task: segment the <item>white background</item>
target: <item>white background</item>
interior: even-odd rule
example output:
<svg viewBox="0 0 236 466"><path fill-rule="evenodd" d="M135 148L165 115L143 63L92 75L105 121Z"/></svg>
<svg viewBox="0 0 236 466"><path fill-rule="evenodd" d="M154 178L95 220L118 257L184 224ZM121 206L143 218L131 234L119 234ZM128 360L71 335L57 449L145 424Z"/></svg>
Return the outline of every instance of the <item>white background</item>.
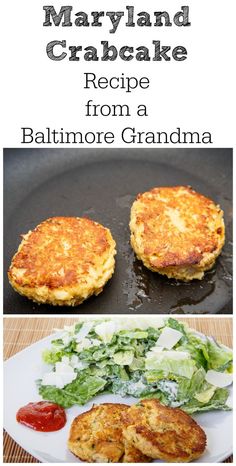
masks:
<svg viewBox="0 0 236 466"><path fill-rule="evenodd" d="M108 0L72 1L68 2L39 0L8 0L2 4L2 24L3 30L2 51L4 62L2 69L3 79L3 96L2 101L3 115L2 132L3 146L8 147L19 146L21 142L21 126L33 127L35 131L44 131L45 127L75 131L113 130L118 132L125 126L133 126L142 131L173 131L178 127L186 131L212 131L213 142L212 146L232 147L235 128L232 107L234 78L232 67L235 54L233 45L235 26L234 1L202 0L190 0L185 2L172 0L146 2L139 0L129 2L118 0L112 2ZM111 23L108 17L103 18L103 27L43 27L45 16L43 5L53 5L58 12L61 5L73 5L72 15L79 11L125 11L125 5L134 5L136 13L145 10L149 12L166 10L172 15L178 11L182 5L189 5L191 27L125 27L123 17L115 34L109 33ZM101 40L106 40L117 46L129 45L133 46L146 45L152 50L152 40L160 40L165 45L184 45L188 51L188 59L182 62L138 62L134 60L125 63L118 58L115 62L69 62L67 58L58 62L50 60L45 53L46 45L50 40L67 40L67 45L99 46ZM121 90L115 91L104 90L90 91L83 90L83 75L84 71L91 71L100 76L119 76L122 72L126 75L147 76L151 82L149 90L136 90L130 95ZM134 110L132 117L97 117L93 118L84 116L84 103L91 98L97 103L128 103L133 111L138 103L146 103L149 117L136 117Z"/></svg>

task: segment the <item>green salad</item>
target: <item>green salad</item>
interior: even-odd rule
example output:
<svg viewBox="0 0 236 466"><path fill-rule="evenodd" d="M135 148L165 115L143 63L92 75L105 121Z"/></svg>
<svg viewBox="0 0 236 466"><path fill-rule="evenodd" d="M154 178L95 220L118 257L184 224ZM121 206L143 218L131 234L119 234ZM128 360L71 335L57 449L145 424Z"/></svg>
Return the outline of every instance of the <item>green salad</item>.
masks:
<svg viewBox="0 0 236 466"><path fill-rule="evenodd" d="M138 398L157 398L165 405L173 407L179 407L188 413L200 412L217 409L230 410L228 401L229 393L227 388L232 382L232 363L233 355L231 350L216 342L214 338L205 336L191 329L185 324L173 318L157 318L147 319L141 318L119 318L96 320L84 320L64 329L60 337L51 341L51 347L45 350L42 356L45 363L50 365L38 382L39 393L43 399L52 401L66 408L76 405L83 405L97 395L103 393L111 393L123 396L132 396Z"/></svg>

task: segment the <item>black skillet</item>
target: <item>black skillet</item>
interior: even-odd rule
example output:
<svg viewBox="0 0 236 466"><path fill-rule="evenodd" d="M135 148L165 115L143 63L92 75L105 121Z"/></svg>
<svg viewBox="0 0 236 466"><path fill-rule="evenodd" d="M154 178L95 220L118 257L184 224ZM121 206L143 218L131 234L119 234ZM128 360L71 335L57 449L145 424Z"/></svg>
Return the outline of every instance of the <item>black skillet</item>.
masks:
<svg viewBox="0 0 236 466"><path fill-rule="evenodd" d="M5 254L4 314L113 314L135 314L221 313L232 314L232 151L227 149L42 149L6 149L4 155L4 250ZM6 273L12 257L20 243L20 235L33 228L45 218L56 216L87 216L109 227L117 243L117 250L115 274L99 296L91 298L76 308L38 305L19 295L9 285ZM225 213L226 231L226 245L213 270L207 273L203 281L195 281L185 284L171 280L147 270L135 257L129 243L129 215L131 205L137 193L142 192L156 186L180 184L191 186L221 205Z"/></svg>

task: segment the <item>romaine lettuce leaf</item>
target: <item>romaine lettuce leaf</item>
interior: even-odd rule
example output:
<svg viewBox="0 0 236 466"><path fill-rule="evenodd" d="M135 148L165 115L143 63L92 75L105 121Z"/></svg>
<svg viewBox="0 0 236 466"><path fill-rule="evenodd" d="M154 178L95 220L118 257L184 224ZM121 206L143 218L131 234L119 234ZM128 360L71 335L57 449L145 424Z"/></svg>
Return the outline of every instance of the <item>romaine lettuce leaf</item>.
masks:
<svg viewBox="0 0 236 466"><path fill-rule="evenodd" d="M203 338L198 337L196 334L189 334L188 342L179 347L178 350L187 351L190 353L192 358L201 366L206 370L212 369L222 371L228 370L229 371L231 370L233 357L231 350L219 344L212 338L207 337Z"/></svg>
<svg viewBox="0 0 236 466"><path fill-rule="evenodd" d="M213 396L216 390L216 388L215 386L211 386L211 387L199 393L196 393L194 396L195 399L200 402L206 404L204 403L208 403Z"/></svg>
<svg viewBox="0 0 236 466"><path fill-rule="evenodd" d="M211 398L208 403L202 403L197 400L194 398L190 401L182 406L181 407L184 411L190 414L192 414L196 412L203 412L213 410L230 410L230 409L226 404L226 402L228 398L228 394L229 394L227 389L219 388L221 389L216 389L215 393L214 394Z"/></svg>
<svg viewBox="0 0 236 466"><path fill-rule="evenodd" d="M143 394L143 398L145 395L145 398L150 399L155 398L159 400L160 402L161 403L167 406L169 406L169 401L167 395L159 390L156 390L150 393L147 393Z"/></svg>
<svg viewBox="0 0 236 466"><path fill-rule="evenodd" d="M130 378L128 373L124 367L117 365L112 364L114 365L110 366L110 377L113 381L116 377L116 379L120 379L122 381L126 381Z"/></svg>
<svg viewBox="0 0 236 466"><path fill-rule="evenodd" d="M149 342L152 341L155 343L158 339L161 333L161 329L157 329L152 327L150 327L147 329L148 335L148 340Z"/></svg>
<svg viewBox="0 0 236 466"><path fill-rule="evenodd" d="M84 322L80 322L82 323L76 323L74 327L74 332L75 334L79 333L79 332L83 326L84 324Z"/></svg>
<svg viewBox="0 0 236 466"><path fill-rule="evenodd" d="M119 333L119 337L125 337L129 339L146 339L148 336L148 332L146 331L137 330L133 331L128 331L124 330Z"/></svg>
<svg viewBox="0 0 236 466"><path fill-rule="evenodd" d="M167 323L166 321L166 326L171 328L177 330L183 334L183 336L181 339L178 344L183 343L186 341L187 341L187 334L185 329L185 325L177 320L172 318L168 318Z"/></svg>
<svg viewBox="0 0 236 466"><path fill-rule="evenodd" d="M230 370L232 366L233 354L231 350L220 345L212 338L208 338L208 355L209 353L208 369L212 369L220 371Z"/></svg>
<svg viewBox="0 0 236 466"><path fill-rule="evenodd" d="M134 354L133 351L119 351L113 355L113 359L114 363L121 366L130 365L132 362L134 358Z"/></svg>
<svg viewBox="0 0 236 466"><path fill-rule="evenodd" d="M136 358L134 357L132 362L129 366L129 370L131 371L144 370L145 368L145 359L142 357Z"/></svg>
<svg viewBox="0 0 236 466"><path fill-rule="evenodd" d="M145 372L144 375L146 379L148 384L154 384L160 380L176 380L179 378L174 374L169 372L168 375L165 371L159 370L152 370ZM188 380L187 378L186 380Z"/></svg>
<svg viewBox="0 0 236 466"><path fill-rule="evenodd" d="M209 357L207 350L207 348L202 342L197 339L193 337L191 337L188 342L186 342L182 345L177 348L177 351L186 351L190 354L192 359L197 363L198 367L202 367L206 370L207 370Z"/></svg>
<svg viewBox="0 0 236 466"><path fill-rule="evenodd" d="M106 380L99 377L87 376L84 374L66 386L62 390L52 386L47 386L39 385L39 394L45 399L56 403L65 408L68 408L74 405L74 404L83 405L87 402L94 396L105 388L106 384Z"/></svg>
<svg viewBox="0 0 236 466"><path fill-rule="evenodd" d="M42 358L45 363L48 364L54 364L57 362L59 362L64 354L64 352L62 351L53 350L45 349L42 354Z"/></svg>
<svg viewBox="0 0 236 466"><path fill-rule="evenodd" d="M196 366L195 361L189 359L185 359L177 360L165 358L161 359L162 358L156 358L156 355L154 354L151 360L146 360L146 369L149 369L158 371L162 371L166 374L168 379L168 374L173 374L191 379L193 374L196 370Z"/></svg>
<svg viewBox="0 0 236 466"><path fill-rule="evenodd" d="M194 394L199 392L202 391L205 381L205 371L203 368L199 368L192 376L191 379L183 378L178 377L178 400L188 400L192 398Z"/></svg>

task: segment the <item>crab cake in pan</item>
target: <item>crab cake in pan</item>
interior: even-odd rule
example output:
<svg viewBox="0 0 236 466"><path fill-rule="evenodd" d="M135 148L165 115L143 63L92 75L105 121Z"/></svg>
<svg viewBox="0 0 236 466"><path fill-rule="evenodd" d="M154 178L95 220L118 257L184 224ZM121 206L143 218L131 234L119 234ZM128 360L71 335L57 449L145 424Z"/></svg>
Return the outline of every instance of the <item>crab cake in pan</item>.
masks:
<svg viewBox="0 0 236 466"><path fill-rule="evenodd" d="M185 281L189 281L193 279L202 279L205 271L209 270L214 264L223 247L225 240L225 229L222 209L210 199L198 193L188 186L177 186L173 187L159 187L138 195L132 206L130 223L131 235L131 244L138 258L143 262L146 267L155 272L165 275L169 278L173 278Z"/></svg>
<svg viewBox="0 0 236 466"><path fill-rule="evenodd" d="M111 277L114 271L115 262L114 257L116 253L115 242L111 234L110 230L96 222L86 218L72 217L54 217L46 220L40 224L33 230L24 235L17 252L13 258L8 273L9 280L14 289L21 294L39 303L45 303L55 305L61 305L76 306L92 295L97 295L102 291L105 284Z"/></svg>
<svg viewBox="0 0 236 466"><path fill-rule="evenodd" d="M110 462L114 463L123 461L125 449L122 432L123 423L122 422L122 414L130 407L124 404L106 403L94 407L90 410L76 417L72 423L68 441L68 447L71 452L83 461L87 462L106 463ZM143 462L145 456L131 445L127 454L130 461L125 462Z"/></svg>
<svg viewBox="0 0 236 466"><path fill-rule="evenodd" d="M159 459L170 462L189 462L195 460L203 454L206 446L206 435L199 425L187 414L179 409L164 406L156 399L142 400L139 404L131 406L123 415L123 421L126 427L123 430L124 437L127 442L147 455L154 459Z"/></svg>

